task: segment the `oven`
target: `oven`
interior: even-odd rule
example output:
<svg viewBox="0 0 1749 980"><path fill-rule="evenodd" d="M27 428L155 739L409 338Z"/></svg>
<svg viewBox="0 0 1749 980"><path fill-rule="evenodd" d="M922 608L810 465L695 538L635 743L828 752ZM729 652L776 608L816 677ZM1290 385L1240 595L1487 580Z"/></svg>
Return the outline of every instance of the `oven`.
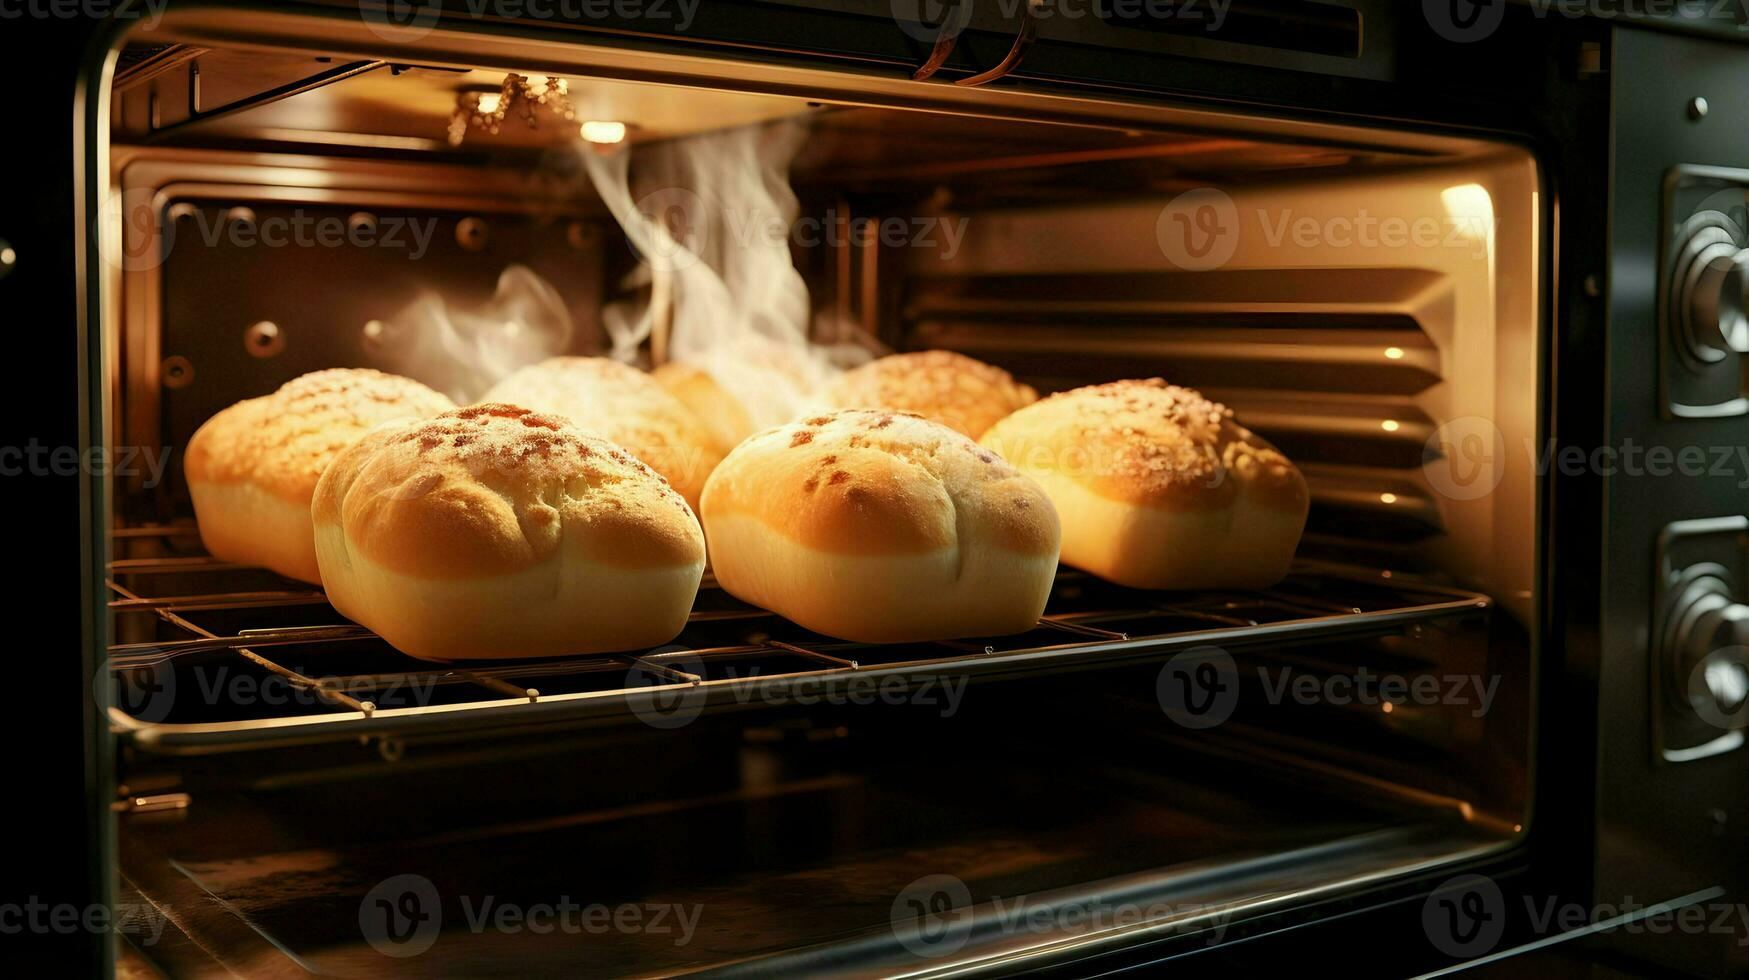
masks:
<svg viewBox="0 0 1749 980"><path fill-rule="evenodd" d="M12 468L43 494L41 566L14 602L79 616L17 656L15 685L43 704L25 734L53 765L31 807L56 825L21 868L14 948L125 975L1083 975L1158 967L1212 975L1338 960L1353 975L1398 976L1497 964L1734 975L1749 968L1742 902L1749 678L1749 420L1749 123L1741 12L1379 2L1053 3L386 4L138 4L95 19L41 17L0 43L64 55L63 85L19 108L30 129L0 286L8 311L58 311L13 336L63 415L19 432ZM1285 452L1307 477L1312 510L1289 577L1270 589L1147 592L1062 567L1036 629L1013 636L879 646L819 636L704 583L682 635L655 650L437 665L407 657L331 608L320 588L205 554L181 467L192 431L223 407L325 366L373 367L418 378L465 402L535 355L610 354L647 368L684 355L689 336L770 320L839 355L948 348L999 365L1043 392L1155 375L1203 391ZM705 239L706 270L651 250L656 224Z"/></svg>

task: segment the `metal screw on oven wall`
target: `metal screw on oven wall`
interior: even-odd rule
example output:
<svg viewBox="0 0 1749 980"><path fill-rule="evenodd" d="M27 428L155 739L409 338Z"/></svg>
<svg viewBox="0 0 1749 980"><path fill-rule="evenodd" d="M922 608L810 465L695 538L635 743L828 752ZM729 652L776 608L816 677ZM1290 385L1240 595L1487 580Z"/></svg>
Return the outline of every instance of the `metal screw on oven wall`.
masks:
<svg viewBox="0 0 1749 980"><path fill-rule="evenodd" d="M472 251L480 251L486 246L488 234L488 226L483 219L476 217L468 217L460 220L457 224L455 230L456 241L463 248Z"/></svg>
<svg viewBox="0 0 1749 980"><path fill-rule="evenodd" d="M1707 115L1709 108L1707 100L1701 96L1695 96L1688 102L1687 113L1691 120L1699 121Z"/></svg>
<svg viewBox="0 0 1749 980"><path fill-rule="evenodd" d="M161 382L165 388L176 389L186 388L193 382L195 374L194 365L183 355L171 355L162 361L160 367Z"/></svg>
<svg viewBox="0 0 1749 980"><path fill-rule="evenodd" d="M246 328L244 340L246 349L250 355L260 359L272 357L283 351L286 343L284 333L274 322L263 320Z"/></svg>
<svg viewBox="0 0 1749 980"><path fill-rule="evenodd" d="M4 278L16 268L17 255L15 250L6 239L0 238L0 278Z"/></svg>
<svg viewBox="0 0 1749 980"><path fill-rule="evenodd" d="M359 211L352 214L347 219L348 229L355 237L375 233L377 226L377 220L376 216L368 212Z"/></svg>

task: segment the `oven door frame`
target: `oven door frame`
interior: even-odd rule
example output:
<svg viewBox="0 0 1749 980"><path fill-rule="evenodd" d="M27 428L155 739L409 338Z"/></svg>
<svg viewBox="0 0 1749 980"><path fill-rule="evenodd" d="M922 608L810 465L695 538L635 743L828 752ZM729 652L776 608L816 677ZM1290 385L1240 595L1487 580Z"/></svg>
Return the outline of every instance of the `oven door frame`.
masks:
<svg viewBox="0 0 1749 980"><path fill-rule="evenodd" d="M1533 721L1534 810L1539 816L1522 844L1461 869L1447 868L1379 890L1363 906L1331 912L1331 922L1389 921L1426 894L1432 882L1460 871L1477 871L1507 882L1535 881L1536 894L1587 894L1590 880L1590 844L1595 825L1586 761L1592 754L1596 703L1572 699L1586 689L1585 663L1596 655L1581 649L1595 633L1596 570L1602 562L1594 524L1586 519L1602 496L1601 482L1592 477L1543 477L1538 484L1538 620L1532 638L1541 665ZM1541 259L1546 287L1539 298L1544 395L1539 404L1539 441L1578 403L1574 385L1555 389L1556 377L1600 377L1601 355L1554 345L1557 323L1601 316L1595 297L1587 298L1579 270L1598 268L1608 243L1587 220L1566 223L1557 201L1560 188L1584 201L1607 200L1607 186L1570 154L1555 153L1555 143L1567 135L1594 141L1609 112L1588 97L1571 131L1557 123L1559 105L1512 120L1520 127L1501 131L1478 107L1458 105L1443 113L1388 83L1367 83L1348 89L1315 85L1309 96L1290 79L1260 76L1248 100L1256 108L1334 128L1389 126L1392 130L1437 140L1442 132L1519 143L1542 163ZM108 289L94 222L108 182L107 110L115 50L128 26L112 20L83 38L87 52L73 101L74 133L66 155L75 175L73 228L63 229L79 301L81 449L110 444L108 398L114 376L102 357ZM86 706L83 730L90 795L79 810L93 894L110 903L115 831L112 809L101 794L111 777L114 739L94 700ZM101 602L108 548L100 516L110 511L103 479L81 480L81 597L83 690L94 690L100 651L107 648L107 614ZM1012 98L1001 90L974 91L880 75L855 87L887 93L909 105L983 108ZM789 51L736 51L774 84L787 85L799 65L840 73L846 62ZM664 52L682 59L694 56L695 46L671 41L610 36L627 71L637 73L644 56ZM1148 92L1126 84L1122 90L1178 106L1186 113L1217 112L1221 100L1214 92ZM1112 955L1114 961L1149 962L1167 950L1140 947ZM304 11L274 11L273 17L335 16L331 7L313 6ZM1403 943L1400 952L1404 963L1425 959L1426 943ZM505 24L500 41L516 47L533 32ZM105 971L111 966L109 943L93 936L94 957ZM179 7L251 13L247 4L187 4ZM1574 556L1559 579L1545 557L1550 553ZM1555 522L1550 501L1556 495L1576 505ZM1590 421L1580 418L1564 438L1582 442ZM1270 944L1261 936L1245 946L1262 951ZM1223 114L1218 125L1231 130L1231 118ZM1558 766L1545 765L1554 751Z"/></svg>

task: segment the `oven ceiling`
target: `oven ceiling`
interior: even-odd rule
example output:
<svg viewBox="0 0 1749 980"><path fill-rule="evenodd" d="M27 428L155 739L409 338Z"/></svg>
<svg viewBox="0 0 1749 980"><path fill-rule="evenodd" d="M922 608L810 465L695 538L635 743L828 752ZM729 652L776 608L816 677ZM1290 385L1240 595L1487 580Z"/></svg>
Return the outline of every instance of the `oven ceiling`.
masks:
<svg viewBox="0 0 1749 980"><path fill-rule="evenodd" d="M345 152L409 152L527 159L576 138L579 121L623 121L631 143L645 143L721 129L806 117L811 136L794 163L795 179L824 178L840 189L955 186L972 197L998 199L1011 192L1032 198L1073 198L1090 183L1121 183L1156 193L1215 182L1243 182L1307 169L1354 168L1414 162L1403 154L1264 142L1241 137L990 119L968 128L960 116L814 103L802 98L581 77L565 78L574 120L536 106L532 123L513 110L493 132L470 124L459 147L448 140L453 116L469 97L499 92L508 72L404 65L301 53L212 49L180 44L128 47L117 70L114 111L117 142L191 146L331 148Z"/></svg>

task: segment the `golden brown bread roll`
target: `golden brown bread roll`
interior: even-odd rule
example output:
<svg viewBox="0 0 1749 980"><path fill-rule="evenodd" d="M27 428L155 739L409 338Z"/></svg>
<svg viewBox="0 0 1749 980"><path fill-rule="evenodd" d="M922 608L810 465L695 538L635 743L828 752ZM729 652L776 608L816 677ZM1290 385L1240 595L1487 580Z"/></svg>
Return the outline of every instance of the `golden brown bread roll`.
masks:
<svg viewBox="0 0 1749 980"><path fill-rule="evenodd" d="M1040 487L965 436L915 415L873 410L843 410L769 430L744 441L724 460L705 487L702 512L717 580L730 593L822 634L863 642L895 642L1018 633L1037 624L1054 579L1059 539L1057 517Z"/></svg>
<svg viewBox="0 0 1749 980"><path fill-rule="evenodd" d="M320 474L341 451L382 423L430 416L455 406L448 398L410 379L366 369L341 368L314 372L291 380L270 395L247 400L220 411L197 430L186 447L184 466L203 543L211 554L223 560L266 567L281 574L313 583L320 583L310 518L310 500Z"/></svg>
<svg viewBox="0 0 1749 980"><path fill-rule="evenodd" d="M1277 449L1233 421L1230 409L1156 378L1091 386L1053 395L1008 417L988 430L980 442L1041 483L1055 505L1063 526L1062 560L1114 582L1140 588L1174 589L1269 586L1285 575L1303 530L1310 498L1304 477Z"/></svg>
<svg viewBox="0 0 1749 980"><path fill-rule="evenodd" d="M724 455L757 430L740 400L727 390L707 371L694 366L675 362L669 362L656 367L650 375L687 408L703 427L719 453Z"/></svg>
<svg viewBox="0 0 1749 980"><path fill-rule="evenodd" d="M554 357L514 372L493 386L481 401L509 403L566 417L579 427L626 448L662 476L696 509L703 484L722 456L687 407L644 372L605 357Z"/></svg>
<svg viewBox="0 0 1749 980"><path fill-rule="evenodd" d="M825 387L820 396L822 404L832 408L875 408L911 412L945 425L975 439L1002 417L1037 400L1036 392L1000 368L951 351L933 350L885 356L844 373Z"/></svg>
<svg viewBox="0 0 1749 980"><path fill-rule="evenodd" d="M691 509L661 477L620 447L587 434L564 419L505 404L482 404L374 432L344 452L323 474L311 509L323 581L334 608L412 656L435 660L547 656L651 647L673 638L684 626L703 573L703 536Z"/></svg>

